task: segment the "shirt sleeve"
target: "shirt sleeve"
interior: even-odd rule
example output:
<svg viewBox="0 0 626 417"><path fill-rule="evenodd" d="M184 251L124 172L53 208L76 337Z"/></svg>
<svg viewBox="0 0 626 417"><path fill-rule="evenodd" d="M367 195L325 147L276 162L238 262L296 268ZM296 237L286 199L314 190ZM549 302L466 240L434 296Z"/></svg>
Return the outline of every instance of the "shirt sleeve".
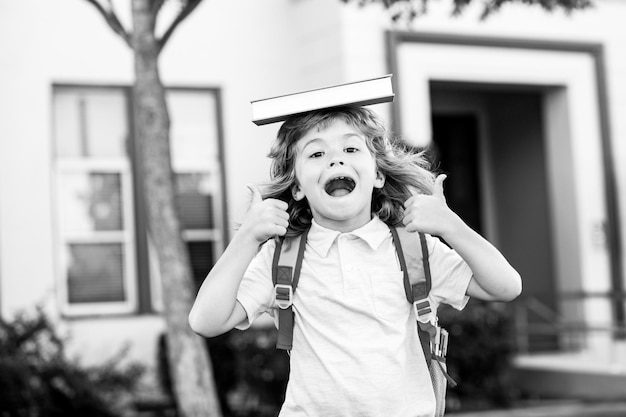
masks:
<svg viewBox="0 0 626 417"><path fill-rule="evenodd" d="M243 307L248 318L234 327L240 330L244 330L250 327L255 320L264 313L272 314L273 296L273 286L271 272L272 261L274 252L276 246L274 240L270 238L261 248L258 254L253 259L248 267L240 284L237 295L237 300Z"/></svg>
<svg viewBox="0 0 626 417"><path fill-rule="evenodd" d="M459 310L463 309L469 300L466 292L473 274L469 266L456 251L452 249L435 237L426 234L427 243L429 250L429 261L431 272L432 285L430 293L430 299L434 302L436 307L443 302Z"/></svg>

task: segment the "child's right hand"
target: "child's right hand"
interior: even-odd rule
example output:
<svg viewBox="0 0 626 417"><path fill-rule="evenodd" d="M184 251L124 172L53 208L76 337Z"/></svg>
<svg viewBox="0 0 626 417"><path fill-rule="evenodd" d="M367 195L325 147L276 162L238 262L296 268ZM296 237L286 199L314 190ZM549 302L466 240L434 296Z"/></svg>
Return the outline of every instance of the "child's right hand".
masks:
<svg viewBox="0 0 626 417"><path fill-rule="evenodd" d="M252 199L251 206L244 222L239 231L247 234L252 237L259 243L263 243L272 237L285 235L289 224L288 204L281 200L270 198L263 200L261 193L257 187L248 186L252 194Z"/></svg>

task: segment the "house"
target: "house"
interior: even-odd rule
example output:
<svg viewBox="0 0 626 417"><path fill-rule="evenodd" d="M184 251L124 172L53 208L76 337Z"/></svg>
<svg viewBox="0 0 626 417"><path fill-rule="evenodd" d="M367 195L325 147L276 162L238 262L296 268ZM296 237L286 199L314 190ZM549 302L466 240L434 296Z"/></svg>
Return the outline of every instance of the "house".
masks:
<svg viewBox="0 0 626 417"><path fill-rule="evenodd" d="M626 189L626 100L626 33L623 29L626 5L622 0L597 0L595 8L569 15L511 4L483 22L476 3L460 17L451 17L450 1L432 2L428 14L409 24L393 22L377 4L364 8L334 0L206 1L184 22L159 59L172 121L172 158L184 227L196 279L201 280L226 245L249 200L246 185L267 177L269 164L266 156L277 125L257 127L250 120L249 100L393 73L396 102L375 106L397 132L415 145L432 145L448 175L445 195L463 217L505 253L524 278L524 296L514 303L518 320L518 369L536 389L585 397L625 395L626 364L625 223ZM0 316L7 318L41 304L72 334L73 349L89 361L108 356L129 342L131 356L150 362L156 357L156 340L164 327L152 244L145 222L143 193L133 169L132 83L133 65L131 53L87 1L31 0L0 3ZM125 2L118 2L123 22L131 20Z"/></svg>

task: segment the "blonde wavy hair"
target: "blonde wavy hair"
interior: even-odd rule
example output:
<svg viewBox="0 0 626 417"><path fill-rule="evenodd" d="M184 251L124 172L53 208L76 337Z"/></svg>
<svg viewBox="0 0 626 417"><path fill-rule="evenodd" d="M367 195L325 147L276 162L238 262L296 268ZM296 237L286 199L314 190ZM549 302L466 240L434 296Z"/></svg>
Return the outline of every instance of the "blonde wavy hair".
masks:
<svg viewBox="0 0 626 417"><path fill-rule="evenodd" d="M288 202L289 224L288 236L300 234L311 225L312 215L306 198L298 202L293 198L292 187L296 182L295 171L296 149L295 145L300 138L313 129L324 129L336 120L342 120L363 133L367 146L375 159L377 168L385 177L384 185L381 189L375 188L372 196L371 211L387 224L394 227L401 223L404 215L404 202L415 193L432 194L435 174L429 170L430 166L423 151L418 152L397 138L391 138L384 124L377 114L368 108L353 106L343 106L318 110L291 116L281 126L268 156L272 159L270 170L270 180L263 188L263 198L275 198Z"/></svg>

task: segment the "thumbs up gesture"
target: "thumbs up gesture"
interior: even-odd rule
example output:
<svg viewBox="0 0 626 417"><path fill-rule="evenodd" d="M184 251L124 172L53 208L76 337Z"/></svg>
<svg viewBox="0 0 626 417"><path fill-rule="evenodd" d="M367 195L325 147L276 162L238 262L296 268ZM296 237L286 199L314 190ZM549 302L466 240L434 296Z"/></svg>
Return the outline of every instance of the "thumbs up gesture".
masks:
<svg viewBox="0 0 626 417"><path fill-rule="evenodd" d="M405 209L403 222L408 232L422 232L443 237L452 229L457 221L460 220L456 214L450 210L446 203L443 187L443 183L447 176L445 174L437 176L435 180L434 187L432 195L415 194L404 203Z"/></svg>
<svg viewBox="0 0 626 417"><path fill-rule="evenodd" d="M251 193L251 205L245 220L240 229L240 233L246 233L255 239L258 243L262 243L275 236L281 236L285 235L289 223L288 204L281 200L269 198L264 200L258 187L248 186Z"/></svg>

